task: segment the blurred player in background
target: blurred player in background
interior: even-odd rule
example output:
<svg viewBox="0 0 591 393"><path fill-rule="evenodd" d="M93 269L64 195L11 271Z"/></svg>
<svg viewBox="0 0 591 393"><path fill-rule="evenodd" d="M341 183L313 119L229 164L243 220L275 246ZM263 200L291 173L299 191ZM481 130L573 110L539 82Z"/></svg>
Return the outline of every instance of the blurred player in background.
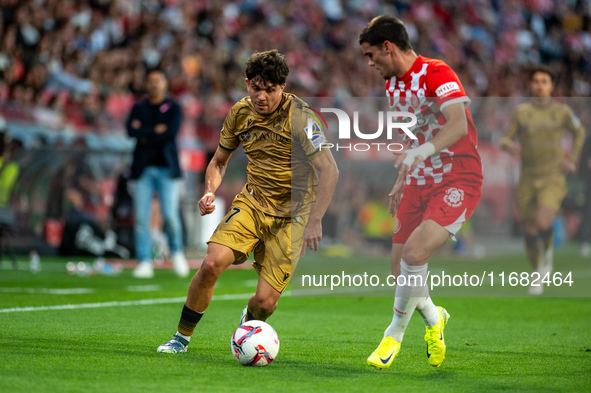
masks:
<svg viewBox="0 0 591 393"><path fill-rule="evenodd" d="M391 256L392 274L397 277L393 319L378 347L368 358L367 363L380 369L389 367L399 351L405 330L415 309L419 312L425 322L428 363L438 367L445 357L444 328L449 318L447 310L435 306L422 282L409 280L410 276L419 276L426 282L428 261L436 249L455 234L472 214L480 199L482 181L481 162L477 150L477 135L468 106L470 102L456 74L442 61L419 56L413 51L408 34L402 22L394 17L382 15L373 19L360 34L359 41L370 66L375 67L386 80L386 93L394 110L413 112L420 120L417 126L409 127L416 139L400 133L409 148L397 157L395 166L399 168L398 177L390 194L390 212L396 219ZM407 284L402 286L401 276Z"/></svg>
<svg viewBox="0 0 591 393"><path fill-rule="evenodd" d="M541 278L529 288L530 294L540 294L544 291L541 282L545 275L553 271L553 221L567 192L565 174L574 173L585 138L585 131L580 121L569 107L554 100L551 96L554 86L554 75L549 67L539 66L530 71L529 84L532 97L530 101L517 106L509 127L501 142L503 148L511 154L521 156L521 176L517 191L517 201L524 229L527 254L532 270L540 273ZM569 157L565 156L562 147L562 140L565 127L575 135ZM541 239L541 250L538 240L538 235ZM519 144L513 140L518 137Z"/></svg>
<svg viewBox="0 0 591 393"><path fill-rule="evenodd" d="M172 353L185 352L195 328L211 300L217 278L232 264L243 263L254 250L254 266L259 274L257 290L243 310L240 323L253 319L265 321L276 309L278 300L288 284L300 254L304 255L306 248L317 250L322 234L321 220L331 200L338 177L338 169L329 149L321 149L325 139L320 128L316 127L309 137L306 129L307 119L301 110L306 105L295 96L283 91L289 71L285 57L276 50L252 54L246 65L246 82L249 95L233 106L226 118L221 132L219 146L206 171L205 194L199 203L201 216L214 212L215 193L223 179L228 162L233 152L242 144L249 161L247 168L247 182L241 193L236 196L229 211L217 228L208 243L208 249L201 268L191 282L186 303L183 308L177 332L173 338L158 348L158 352ZM320 170L320 180L315 172Z"/></svg>

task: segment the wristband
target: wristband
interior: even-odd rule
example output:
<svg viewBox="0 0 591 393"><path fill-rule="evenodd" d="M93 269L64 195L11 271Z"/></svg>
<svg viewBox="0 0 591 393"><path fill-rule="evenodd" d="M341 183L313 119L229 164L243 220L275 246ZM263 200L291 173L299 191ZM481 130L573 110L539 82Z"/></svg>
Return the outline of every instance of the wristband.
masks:
<svg viewBox="0 0 591 393"><path fill-rule="evenodd" d="M410 150L406 151L406 156L402 162L405 165L409 168L411 168L417 156L420 156L426 159L435 153L435 148L433 144L429 142L426 142L418 147Z"/></svg>

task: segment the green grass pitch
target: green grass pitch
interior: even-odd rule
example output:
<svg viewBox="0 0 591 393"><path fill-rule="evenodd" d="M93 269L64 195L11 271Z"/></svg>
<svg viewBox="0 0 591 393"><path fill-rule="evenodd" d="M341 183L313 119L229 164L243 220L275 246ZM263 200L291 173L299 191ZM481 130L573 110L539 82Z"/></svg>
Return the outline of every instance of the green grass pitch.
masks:
<svg viewBox="0 0 591 393"><path fill-rule="evenodd" d="M427 363L423 324L420 316L415 314L407 330L401 351L391 367L383 371L368 368L365 360L379 342L392 314L392 298L307 298L283 296L276 313L268 321L278 332L282 345L277 359L267 368L248 368L240 366L230 353L229 342L246 300L215 299L200 323L187 353L176 355L155 354L155 349L175 332L183 301L162 304L21 312L0 312L0 392L244 392L276 392L473 391L589 391L591 384L591 298L435 298L436 304L446 307L452 316L446 330L447 355L442 367L434 368ZM26 270L12 271L5 262L0 273L0 309L180 297L185 296L190 279L177 279L171 271L157 271L154 280L134 280L128 270L118 277L82 277L66 275L63 258L48 262L45 258L42 273L34 275ZM255 271L234 270L223 273L215 295L253 293L256 283ZM58 294L49 289L82 288L71 294ZM557 261L563 251L557 251Z"/></svg>

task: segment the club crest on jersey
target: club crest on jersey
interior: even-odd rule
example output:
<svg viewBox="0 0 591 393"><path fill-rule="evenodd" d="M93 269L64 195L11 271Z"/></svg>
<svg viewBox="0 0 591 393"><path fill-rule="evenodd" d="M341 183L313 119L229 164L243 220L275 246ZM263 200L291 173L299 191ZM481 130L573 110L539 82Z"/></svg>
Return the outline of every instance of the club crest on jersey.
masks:
<svg viewBox="0 0 591 393"><path fill-rule="evenodd" d="M251 136L249 131L242 133L239 135L242 142L248 142L250 140Z"/></svg>
<svg viewBox="0 0 591 393"><path fill-rule="evenodd" d="M464 198L464 191L461 189L451 187L445 191L446 195L444 197L444 201L447 205L455 208L461 206L463 202Z"/></svg>
<svg viewBox="0 0 591 393"><path fill-rule="evenodd" d="M280 132L282 129L285 118L281 117L276 117L273 123L273 128L276 132Z"/></svg>
<svg viewBox="0 0 591 393"><path fill-rule="evenodd" d="M315 121L309 118L307 125L304 130L314 149L318 149L326 140L322 132L319 124Z"/></svg>
<svg viewBox="0 0 591 393"><path fill-rule="evenodd" d="M438 87L435 91L436 95L439 97L444 97L451 94L456 92L460 92L460 88L457 82L448 82Z"/></svg>

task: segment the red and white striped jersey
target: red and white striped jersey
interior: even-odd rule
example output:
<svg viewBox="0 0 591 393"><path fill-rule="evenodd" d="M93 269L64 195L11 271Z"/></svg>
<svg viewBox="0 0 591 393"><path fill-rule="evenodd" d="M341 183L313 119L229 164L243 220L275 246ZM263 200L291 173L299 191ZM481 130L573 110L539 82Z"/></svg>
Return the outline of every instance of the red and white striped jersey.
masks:
<svg viewBox="0 0 591 393"><path fill-rule="evenodd" d="M443 184L459 180L473 184L478 188L482 183L482 165L477 149L477 132L473 123L469 107L470 99L466 95L463 87L457 76L451 68L441 60L427 58L419 56L405 75L399 78L393 77L386 82L386 93L390 101L390 107L396 111L404 111L414 113L417 117L417 124L409 129L419 139L411 139L401 129L399 132L405 142L411 142L410 148L414 148L434 138L447 121L441 111L448 105L459 103L464 103L468 125L468 134L446 149L430 157L423 162L411 173L407 174L406 185Z"/></svg>

